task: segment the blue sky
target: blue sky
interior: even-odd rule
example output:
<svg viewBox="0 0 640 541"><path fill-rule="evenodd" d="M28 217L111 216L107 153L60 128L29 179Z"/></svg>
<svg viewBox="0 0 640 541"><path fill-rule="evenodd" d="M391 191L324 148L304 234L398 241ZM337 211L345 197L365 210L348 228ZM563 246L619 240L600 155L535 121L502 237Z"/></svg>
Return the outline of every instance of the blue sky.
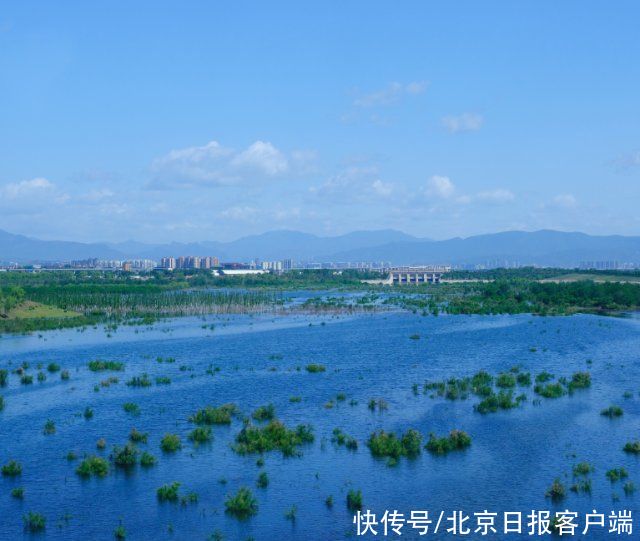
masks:
<svg viewBox="0 0 640 541"><path fill-rule="evenodd" d="M390 228L437 239L506 230L551 228L601 234L640 234L640 45L637 27L640 5L636 2L300 2L5 2L0 20L0 228L37 237L91 241L136 239L151 242L230 239L283 227L330 236L354 230Z"/></svg>

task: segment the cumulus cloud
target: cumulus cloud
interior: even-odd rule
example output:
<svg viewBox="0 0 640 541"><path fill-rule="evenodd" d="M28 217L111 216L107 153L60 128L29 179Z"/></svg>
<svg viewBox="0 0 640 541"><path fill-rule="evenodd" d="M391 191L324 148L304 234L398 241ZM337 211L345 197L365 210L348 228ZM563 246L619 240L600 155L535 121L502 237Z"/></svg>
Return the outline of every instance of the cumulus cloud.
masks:
<svg viewBox="0 0 640 541"><path fill-rule="evenodd" d="M355 99L354 104L359 107L372 107L389 105L395 103L402 97L406 95L416 95L421 94L426 90L428 83L424 81L417 81L404 84L397 82L392 82L382 89L366 94L362 95Z"/></svg>
<svg viewBox="0 0 640 541"><path fill-rule="evenodd" d="M322 184L310 187L309 192L317 197L330 198L340 203L365 202L390 197L394 190L393 184L384 182L380 179L377 167L364 165L346 167L327 179Z"/></svg>
<svg viewBox="0 0 640 541"><path fill-rule="evenodd" d="M46 193L51 193L54 187L53 183L43 177L38 177L30 180L25 180L13 183L9 183L0 187L0 193L3 198L14 199Z"/></svg>
<svg viewBox="0 0 640 541"><path fill-rule="evenodd" d="M258 140L245 149L239 151L223 146L215 140L204 145L174 150L155 160L151 166L152 179L148 186L153 189L204 187L211 187L240 184L247 181L282 177L288 174L302 172L309 168L316 155L311 151L298 150L293 152L288 156L269 142Z"/></svg>
<svg viewBox="0 0 640 541"><path fill-rule="evenodd" d="M372 183L371 187L376 194L382 197L389 197L393 192L393 185L390 183L385 183L379 179L377 179Z"/></svg>
<svg viewBox="0 0 640 541"><path fill-rule="evenodd" d="M425 189L425 194L430 197L445 199L452 197L455 191L455 186L448 176L433 175L427 182L427 185Z"/></svg>
<svg viewBox="0 0 640 541"><path fill-rule="evenodd" d="M464 113L454 116L446 116L441 119L441 122L444 128L447 129L450 133L454 133L479 130L483 126L484 119L482 115L475 113Z"/></svg>

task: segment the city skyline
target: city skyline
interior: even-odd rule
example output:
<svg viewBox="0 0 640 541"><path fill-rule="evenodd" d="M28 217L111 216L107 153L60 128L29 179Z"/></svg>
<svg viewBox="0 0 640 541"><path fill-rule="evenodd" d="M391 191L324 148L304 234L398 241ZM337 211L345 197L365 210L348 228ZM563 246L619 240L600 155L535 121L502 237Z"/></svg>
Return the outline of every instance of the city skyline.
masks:
<svg viewBox="0 0 640 541"><path fill-rule="evenodd" d="M640 119L637 21L640 6L627 0L613 9L594 3L541 4L534 2L439 6L413 2L398 6L356 2L334 10L285 2L279 11L264 5L213 5L199 1L186 6L116 3L103 10L77 2L27 5L12 2L0 16L0 63L3 73L0 98L5 106L0 141L5 153L0 172L0 229L44 239L117 242L129 239L155 243L234 239L275 229L289 229L336 236L349 231L392 228L423 237L441 239L510 230L551 229L599 234L638 234L640 222L636 209L640 194Z"/></svg>

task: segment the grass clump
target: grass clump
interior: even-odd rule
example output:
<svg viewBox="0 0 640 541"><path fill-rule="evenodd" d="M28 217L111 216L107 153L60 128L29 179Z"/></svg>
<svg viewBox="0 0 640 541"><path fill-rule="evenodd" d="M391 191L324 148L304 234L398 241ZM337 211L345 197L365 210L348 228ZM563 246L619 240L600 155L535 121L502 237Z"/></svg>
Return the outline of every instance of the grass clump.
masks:
<svg viewBox="0 0 640 541"><path fill-rule="evenodd" d="M362 509L362 494L360 490L349 489L346 499L347 507L350 511L356 511Z"/></svg>
<svg viewBox="0 0 640 541"><path fill-rule="evenodd" d="M626 479L628 477L628 473L625 468L621 467L622 468L615 468L611 469L606 472L606 476L612 484L622 479Z"/></svg>
<svg viewBox="0 0 640 541"><path fill-rule="evenodd" d="M161 438L160 446L163 451L167 453L172 453L177 451L182 448L181 440L179 436L175 434L167 433Z"/></svg>
<svg viewBox="0 0 640 541"><path fill-rule="evenodd" d="M212 439L211 428L207 426L201 426L195 428L188 436L189 440L195 443L204 443L209 441Z"/></svg>
<svg viewBox="0 0 640 541"><path fill-rule="evenodd" d="M116 527L114 531L114 535L115 539L119 540L123 540L126 539L126 530L123 525L122 526L121 524Z"/></svg>
<svg viewBox="0 0 640 541"><path fill-rule="evenodd" d="M633 482L629 481L628 481L623 485L623 489L625 493L625 495L629 496L633 494L635 491L635 486Z"/></svg>
<svg viewBox="0 0 640 541"><path fill-rule="evenodd" d="M88 407L86 407L83 413L83 417L87 420L93 419L94 413L92 409L93 408Z"/></svg>
<svg viewBox="0 0 640 541"><path fill-rule="evenodd" d="M148 437L148 433L144 433L139 431L135 428L132 428L130 432L129 437L130 441L134 443L147 443Z"/></svg>
<svg viewBox="0 0 640 541"><path fill-rule="evenodd" d="M593 465L587 462L580 462L573 467L573 476L584 476L592 473L595 469Z"/></svg>
<svg viewBox="0 0 640 541"><path fill-rule="evenodd" d="M68 370L63 370L60 375L61 380L65 381L70 379L70 374Z"/></svg>
<svg viewBox="0 0 640 541"><path fill-rule="evenodd" d="M267 473L263 471L263 472L260 473L256 482L256 486L259 488L267 488L267 487L269 483L269 479Z"/></svg>
<svg viewBox="0 0 640 541"><path fill-rule="evenodd" d="M24 515L23 519L25 528L28 532L35 533L44 531L46 527L46 518L41 514L30 511L28 514Z"/></svg>
<svg viewBox="0 0 640 541"><path fill-rule="evenodd" d="M545 383L553 379L554 375L546 371L542 372L536 376L535 381L537 383Z"/></svg>
<svg viewBox="0 0 640 541"><path fill-rule="evenodd" d="M228 495L225 501L226 512L238 518L243 519L255 515L258 511L258 504L250 489L246 487L241 487L235 495Z"/></svg>
<svg viewBox="0 0 640 541"><path fill-rule="evenodd" d="M299 403L302 401L302 397L298 396L292 396L289 398L289 402L292 403Z"/></svg>
<svg viewBox="0 0 640 541"><path fill-rule="evenodd" d="M45 423L44 427L43 428L43 433L46 435L51 435L55 433L56 429L54 421L49 419Z"/></svg>
<svg viewBox="0 0 640 541"><path fill-rule="evenodd" d="M310 363L312 364L309 364L305 367L308 373L321 373L326 371L326 367L324 365L320 364Z"/></svg>
<svg viewBox="0 0 640 541"><path fill-rule="evenodd" d="M554 481L545 494L546 497L550 498L554 501L558 501L564 499L566 495L566 489L559 479L555 479Z"/></svg>
<svg viewBox="0 0 640 541"><path fill-rule="evenodd" d="M466 449L471 445L472 439L466 432L458 430L452 430L448 436L438 438L435 434L431 433L429 439L425 447L425 449L434 454L443 455L453 451Z"/></svg>
<svg viewBox="0 0 640 541"><path fill-rule="evenodd" d="M591 387L591 376L589 372L577 372L572 375L572 378L568 385L569 390L572 391L578 389L583 389Z"/></svg>
<svg viewBox="0 0 640 541"><path fill-rule="evenodd" d="M512 388L516 386L516 378L513 374L507 373L500 373L496 379L495 384L497 387L504 388Z"/></svg>
<svg viewBox="0 0 640 541"><path fill-rule="evenodd" d="M108 473L109 469L108 462L103 458L95 456L87 456L76 469L76 473L81 477L88 478L92 476L105 477Z"/></svg>
<svg viewBox="0 0 640 541"><path fill-rule="evenodd" d="M386 457L392 459L394 464L401 456L414 457L420 453L422 436L419 432L413 429L409 429L401 438L392 433L388 433L382 430L372 433L367 443L373 457Z"/></svg>
<svg viewBox="0 0 640 541"><path fill-rule="evenodd" d="M231 420L237 409L235 404L229 403L230 404L225 404L218 407L208 406L205 408L198 411L188 419L192 422L201 425L230 424Z"/></svg>
<svg viewBox="0 0 640 541"><path fill-rule="evenodd" d="M14 460L11 460L4 465L3 464L1 471L3 476L10 477L15 477L21 475L22 471L22 467L20 463Z"/></svg>
<svg viewBox="0 0 640 541"><path fill-rule="evenodd" d="M60 371L60 365L54 362L52 362L48 364L47 368L48 372L53 373Z"/></svg>
<svg viewBox="0 0 640 541"><path fill-rule="evenodd" d="M150 467L154 466L157 462L157 459L150 453L146 451L145 451L141 454L140 461L140 465L144 467Z"/></svg>
<svg viewBox="0 0 640 541"><path fill-rule="evenodd" d="M546 384L536 384L534 387L534 392L539 395L548 398L553 399L562 397L566 392L564 388L561 383L548 383Z"/></svg>
<svg viewBox="0 0 640 541"><path fill-rule="evenodd" d="M632 454L640 454L640 441L638 440L633 440L635 441L631 441L627 442L623 448L623 451Z"/></svg>
<svg viewBox="0 0 640 541"><path fill-rule="evenodd" d="M0 386L4 387L5 386L7 385L9 372L5 369L0 369Z"/></svg>
<svg viewBox="0 0 640 541"><path fill-rule="evenodd" d="M16 499L23 499L24 497L24 488L22 487L16 487L11 490L11 496Z"/></svg>
<svg viewBox="0 0 640 541"><path fill-rule="evenodd" d="M166 385L171 384L171 380L169 377L165 376L157 376L155 379L156 384L159 385Z"/></svg>
<svg viewBox="0 0 640 541"><path fill-rule="evenodd" d="M338 428L335 428L333 431L331 441L339 446L344 446L348 449L353 450L357 450L358 444L356 439L348 435Z"/></svg>
<svg viewBox="0 0 640 541"><path fill-rule="evenodd" d="M179 498L179 493L180 482L172 482L174 483L163 485L157 489L157 499L161 502L177 502Z"/></svg>
<svg viewBox="0 0 640 541"><path fill-rule="evenodd" d="M591 494L592 484L590 479L582 479L572 484L570 488L571 491L578 494L583 493Z"/></svg>
<svg viewBox="0 0 640 541"><path fill-rule="evenodd" d="M128 413L133 414L139 414L139 407L136 403L128 402L123 404L123 410Z"/></svg>
<svg viewBox="0 0 640 541"><path fill-rule="evenodd" d="M252 414L252 419L259 421L269 421L275 418L275 408L272 403L266 406L262 406L256 409Z"/></svg>
<svg viewBox="0 0 640 541"><path fill-rule="evenodd" d="M526 373L522 372L524 373L519 373L516 378L517 382L519 386L527 387L531 385L531 377L530 373L526 372Z"/></svg>
<svg viewBox="0 0 640 541"><path fill-rule="evenodd" d="M120 362L112 361L97 360L93 360L88 363L88 369L94 372L111 371L124 371L124 363Z"/></svg>
<svg viewBox="0 0 640 541"><path fill-rule="evenodd" d="M133 377L125 383L127 386L140 388L143 387L148 387L152 386L152 382L147 373L141 374L143 375Z"/></svg>
<svg viewBox="0 0 640 541"><path fill-rule="evenodd" d="M33 376L28 374L23 374L20 379L21 384L26 385L33 384Z"/></svg>
<svg viewBox="0 0 640 541"><path fill-rule="evenodd" d="M600 413L600 415L605 416L611 418L615 418L619 417L623 415L623 411L621 407L613 405L612 405L607 408L603 409Z"/></svg>
<svg viewBox="0 0 640 541"><path fill-rule="evenodd" d="M112 455L112 459L116 466L124 468L129 468L136 465L138 456L138 451L132 443L128 443L123 446L115 446Z"/></svg>
<svg viewBox="0 0 640 541"><path fill-rule="evenodd" d="M299 446L314 441L313 428L309 425L299 425L294 429L288 429L283 423L276 419L269 422L265 427L257 427L250 424L245 425L236 438L236 443L233 448L238 454L261 453L276 450L280 450L284 456L300 456Z"/></svg>
<svg viewBox="0 0 640 541"><path fill-rule="evenodd" d="M492 392L480 402L474 406L475 411L482 414L493 413L497 412L499 410L506 410L515 408L525 399L524 395L520 395L514 398L514 395L512 391L501 391L497 393Z"/></svg>

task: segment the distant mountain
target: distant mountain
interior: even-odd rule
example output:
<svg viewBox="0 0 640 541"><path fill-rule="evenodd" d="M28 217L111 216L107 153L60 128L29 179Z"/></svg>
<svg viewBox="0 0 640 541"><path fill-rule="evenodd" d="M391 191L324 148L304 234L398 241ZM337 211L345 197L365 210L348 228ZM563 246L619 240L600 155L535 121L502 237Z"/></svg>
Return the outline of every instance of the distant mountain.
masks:
<svg viewBox="0 0 640 541"><path fill-rule="evenodd" d="M62 261L95 257L105 259L121 259L148 258L158 260L164 256L208 255L217 256L223 261L275 260L289 258L298 261L338 261L342 262L373 261L388 261L394 264L416 264L435 263L461 265L468 264L503 264L507 262L548 266L575 267L583 261L615 260L622 262L640 262L640 237L610 236L593 236L581 233L569 233L547 230L532 232L514 231L437 241L417 238L395 230L359 231L333 237L322 237L302 232L282 230L244 237L230 242L211 241L194 243L176 243L153 245L130 241L112 244L44 241L0 231L0 262L33 262Z"/></svg>

